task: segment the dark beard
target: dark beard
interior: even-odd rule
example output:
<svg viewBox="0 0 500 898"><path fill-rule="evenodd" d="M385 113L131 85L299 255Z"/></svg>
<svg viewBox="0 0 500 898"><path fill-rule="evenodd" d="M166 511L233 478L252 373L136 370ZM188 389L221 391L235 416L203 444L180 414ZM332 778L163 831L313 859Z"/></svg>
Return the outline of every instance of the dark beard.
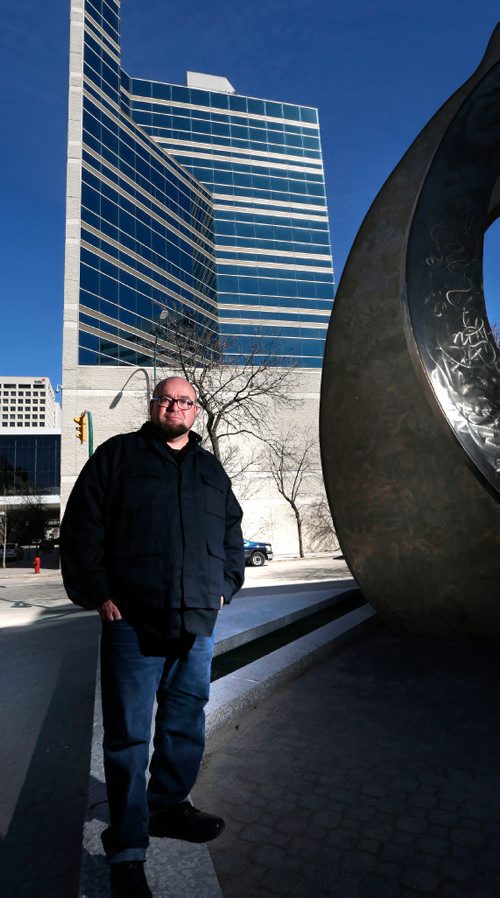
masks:
<svg viewBox="0 0 500 898"><path fill-rule="evenodd" d="M182 422L175 424L170 424L166 422L160 422L157 424L153 425L157 431L157 432L163 439L168 441L189 432L189 428Z"/></svg>

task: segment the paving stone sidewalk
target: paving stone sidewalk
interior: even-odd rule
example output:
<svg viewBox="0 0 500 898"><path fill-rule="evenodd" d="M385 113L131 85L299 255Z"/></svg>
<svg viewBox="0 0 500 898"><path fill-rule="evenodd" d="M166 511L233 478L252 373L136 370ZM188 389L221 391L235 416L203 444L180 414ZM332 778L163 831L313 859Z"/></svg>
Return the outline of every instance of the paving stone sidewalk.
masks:
<svg viewBox="0 0 500 898"><path fill-rule="evenodd" d="M226 833L208 846L225 898L317 898L414 898L431 895L446 898L500 898L500 714L499 710L500 658L498 647L398 638L383 628L289 683L242 717L229 731L219 732L209 741L202 772L193 794L195 805L224 814Z"/></svg>

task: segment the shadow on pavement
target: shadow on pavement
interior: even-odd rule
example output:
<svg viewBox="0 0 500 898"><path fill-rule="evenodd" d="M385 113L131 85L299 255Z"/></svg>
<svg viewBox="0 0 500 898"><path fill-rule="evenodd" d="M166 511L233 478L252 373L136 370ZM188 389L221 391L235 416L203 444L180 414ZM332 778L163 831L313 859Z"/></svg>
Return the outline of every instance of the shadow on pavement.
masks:
<svg viewBox="0 0 500 898"><path fill-rule="evenodd" d="M91 774L89 788L89 796L86 823L86 835L82 857L82 877L81 881L82 893L86 898L108 898L110 893L109 884L109 867L103 851L100 836L102 829L109 825L109 815L105 783Z"/></svg>
<svg viewBox="0 0 500 898"><path fill-rule="evenodd" d="M209 741L200 778L193 792L195 804L220 813L226 820L226 831L208 847L225 898L312 898L415 898L426 894L454 898L498 898L500 894L500 714L498 706L500 658L497 645L397 637L381 625L379 630L312 668L239 716L237 723L215 734Z"/></svg>
<svg viewBox="0 0 500 898"><path fill-rule="evenodd" d="M74 620L49 631L63 647L58 675L19 796L0 850L1 890L5 898L24 896L32 898L76 898L78 892L83 824L88 791L88 776L92 731L98 627L95 618ZM15 634L20 649L29 652L29 634L32 628L25 628ZM29 684L19 682L19 702L29 701ZM47 638L39 654L41 666L45 655L53 649ZM22 745L23 733L17 733L17 738Z"/></svg>

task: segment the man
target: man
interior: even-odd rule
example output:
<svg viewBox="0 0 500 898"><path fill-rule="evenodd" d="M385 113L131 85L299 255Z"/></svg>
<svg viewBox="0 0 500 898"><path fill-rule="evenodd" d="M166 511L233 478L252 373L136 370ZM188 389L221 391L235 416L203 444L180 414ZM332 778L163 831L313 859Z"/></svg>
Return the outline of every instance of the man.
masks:
<svg viewBox="0 0 500 898"><path fill-rule="evenodd" d="M113 437L99 447L83 469L70 496L61 529L61 558L64 583L70 600L83 607L97 609L102 620L101 677L104 732L104 765L111 824L102 837L110 867L112 898L152 896L143 871L148 834L204 843L218 836L225 825L221 818L196 810L187 799L197 777L204 748L204 707L208 699L214 628L218 612L242 585L244 574L241 511L222 465L200 445L200 438L192 429L198 410L194 388L182 378L172 376L158 384L150 404L150 419L139 431ZM145 791L154 695L158 700L149 785Z"/></svg>

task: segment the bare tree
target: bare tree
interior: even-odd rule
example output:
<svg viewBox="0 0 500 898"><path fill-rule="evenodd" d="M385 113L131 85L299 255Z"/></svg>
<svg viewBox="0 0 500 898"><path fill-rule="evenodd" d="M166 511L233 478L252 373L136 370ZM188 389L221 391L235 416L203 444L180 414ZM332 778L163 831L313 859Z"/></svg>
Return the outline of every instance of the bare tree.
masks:
<svg viewBox="0 0 500 898"><path fill-rule="evenodd" d="M272 440L269 445L268 462L271 475L278 491L289 505L294 513L298 537L300 558L304 557L304 538L305 506L301 503L302 495L310 484L312 479L316 480L318 473L319 462L318 457L318 442L316 437L289 431L278 439Z"/></svg>
<svg viewBox="0 0 500 898"><path fill-rule="evenodd" d="M161 363L179 371L196 389L199 405L203 412L203 421L207 440L214 454L233 473L237 467L240 474L256 463L254 458L242 459L241 438L248 435L266 443L268 436L267 422L271 406L275 413L297 401L292 397L294 364L285 367L276 365L276 356L271 352L264 353L257 342L243 355L237 345L237 340L225 338L175 311L165 310L160 314L165 337L157 340Z"/></svg>

